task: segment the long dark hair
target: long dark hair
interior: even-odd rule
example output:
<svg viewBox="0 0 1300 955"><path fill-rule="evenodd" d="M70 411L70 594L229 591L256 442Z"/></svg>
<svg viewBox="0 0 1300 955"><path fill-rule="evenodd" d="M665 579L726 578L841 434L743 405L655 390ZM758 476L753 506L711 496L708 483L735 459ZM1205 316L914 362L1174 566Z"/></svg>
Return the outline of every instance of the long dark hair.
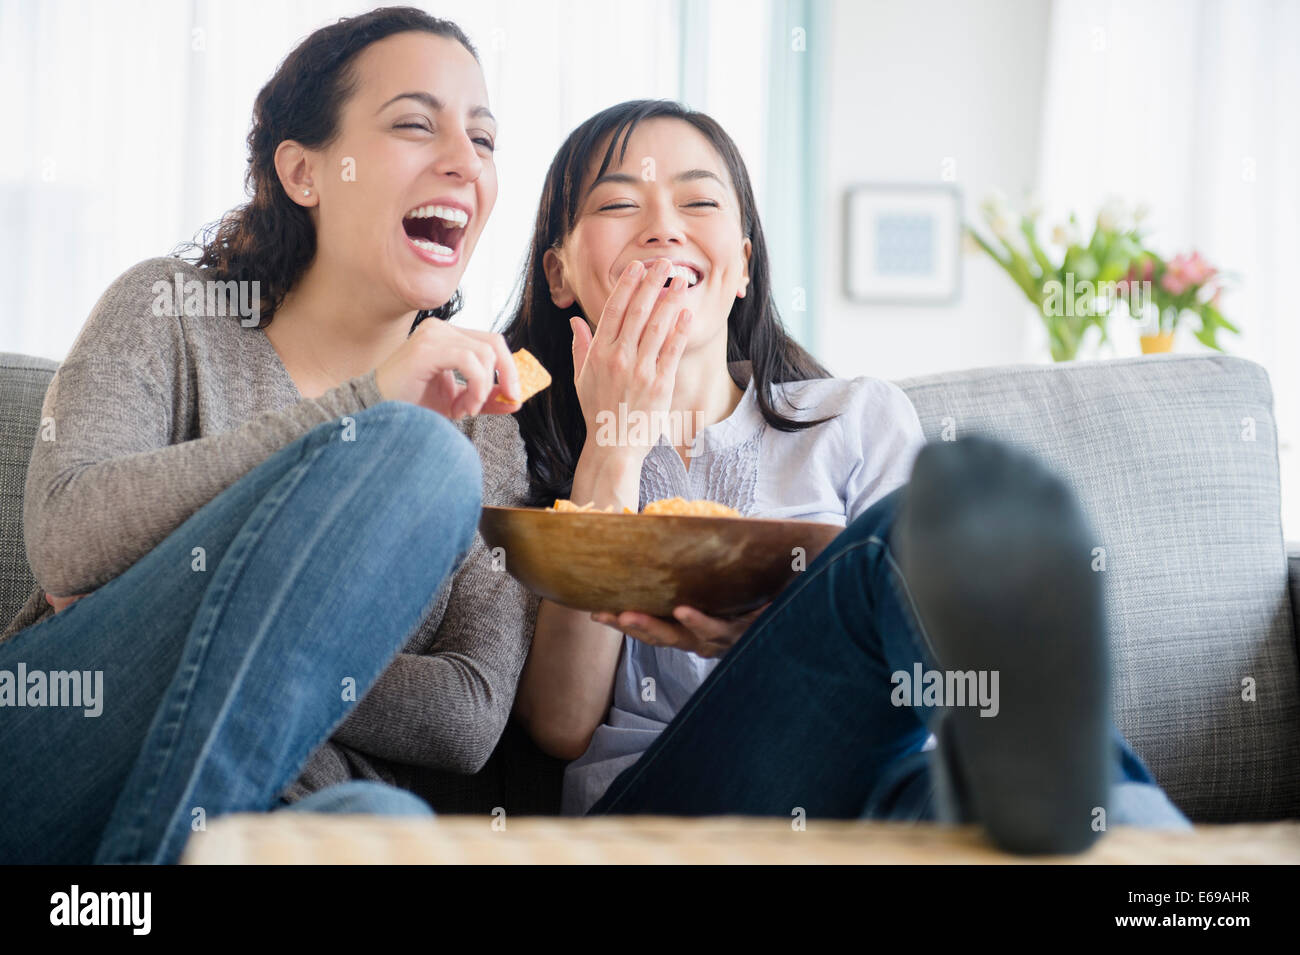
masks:
<svg viewBox="0 0 1300 955"><path fill-rule="evenodd" d="M586 425L573 383L574 372L568 321L574 310L557 308L551 299L542 260L548 249L560 246L574 228L593 154L609 138L594 182L610 168L616 150L621 165L633 130L645 119L664 117L685 121L703 134L725 162L739 201L742 231L751 241L748 293L734 302L728 318L727 361L749 360L760 412L771 427L788 432L805 429L829 420L799 421L776 409L770 384L831 377L828 371L786 333L772 297L768 254L748 172L733 140L712 117L668 100L627 101L602 111L578 126L565 140L553 160L545 180L517 306L503 333L511 349L528 348L552 374L553 385L526 403L516 415L528 453L531 491L534 503L544 505L569 496L577 460L586 438Z"/></svg>
<svg viewBox="0 0 1300 955"><path fill-rule="evenodd" d="M221 219L202 230L199 243L185 243L172 252L179 258L198 249L195 265L213 270L219 280L258 281L262 306L259 327L265 327L316 255L316 232L307 210L288 198L275 170L274 155L281 141L294 140L313 149L326 148L338 135L341 110L360 82L353 67L358 54L372 44L400 32L421 31L458 41L478 60L477 52L459 26L411 7L386 7L340 21L313 32L286 57L255 99L251 130L247 138L249 154L245 185L250 201L225 214ZM458 290L450 301L436 309L418 311L412 329L428 316L448 319L460 309L461 297Z"/></svg>

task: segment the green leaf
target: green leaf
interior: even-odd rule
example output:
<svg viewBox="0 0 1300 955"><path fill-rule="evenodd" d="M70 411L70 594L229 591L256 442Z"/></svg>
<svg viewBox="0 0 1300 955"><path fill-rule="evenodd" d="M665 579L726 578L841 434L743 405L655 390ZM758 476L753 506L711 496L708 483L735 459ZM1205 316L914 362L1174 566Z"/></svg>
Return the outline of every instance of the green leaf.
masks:
<svg viewBox="0 0 1300 955"><path fill-rule="evenodd" d="M1040 292L1036 284L1025 273L1023 267L1023 259L1017 266L1017 259L1013 250L1009 250L1008 256L1004 258L981 234L968 226L967 231L981 248L1003 268L1025 295L1031 304L1038 305L1041 301Z"/></svg>
<svg viewBox="0 0 1300 955"><path fill-rule="evenodd" d="M1236 334L1241 334L1239 329L1225 318L1219 310L1209 303L1205 303L1203 314L1208 317L1211 322L1226 329Z"/></svg>
<svg viewBox="0 0 1300 955"><path fill-rule="evenodd" d="M1074 271L1078 280L1084 280L1095 281L1099 270L1096 258L1089 252L1083 252L1075 262Z"/></svg>
<svg viewBox="0 0 1300 955"><path fill-rule="evenodd" d="M1209 347L1217 351L1223 352L1223 349L1219 346L1215 340L1215 336L1216 330L1215 326L1206 324L1194 334L1196 338Z"/></svg>
<svg viewBox="0 0 1300 955"><path fill-rule="evenodd" d="M966 229L967 234L992 258L1003 268L1007 268L1007 263L1002 257L980 233L968 225Z"/></svg>
<svg viewBox="0 0 1300 955"><path fill-rule="evenodd" d="M1027 222L1024 229L1027 244L1040 270L1040 278L1045 281L1049 278L1058 278L1058 268L1051 261L1042 247L1037 238L1033 222Z"/></svg>

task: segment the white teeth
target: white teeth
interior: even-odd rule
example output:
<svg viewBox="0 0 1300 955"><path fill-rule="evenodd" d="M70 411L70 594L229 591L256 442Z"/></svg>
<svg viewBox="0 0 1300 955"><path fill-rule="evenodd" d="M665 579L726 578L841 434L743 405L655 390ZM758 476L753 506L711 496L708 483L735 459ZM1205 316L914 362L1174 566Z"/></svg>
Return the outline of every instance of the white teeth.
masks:
<svg viewBox="0 0 1300 955"><path fill-rule="evenodd" d="M468 221L468 214L463 210L452 207L445 207L440 211L434 213L449 224L457 228L464 228Z"/></svg>
<svg viewBox="0 0 1300 955"><path fill-rule="evenodd" d="M675 266L670 270L668 278L670 280L679 276L685 279L688 287L692 287L699 282L699 276L694 269L683 266Z"/></svg>
<svg viewBox="0 0 1300 955"><path fill-rule="evenodd" d="M436 217L443 221L447 226L455 228L464 228L468 221L468 214L463 210L457 208L438 205L429 205L415 208L406 214L403 218L421 218Z"/></svg>
<svg viewBox="0 0 1300 955"><path fill-rule="evenodd" d="M430 241L418 238L411 238L410 241L419 248L437 255L450 257L453 253L453 249Z"/></svg>

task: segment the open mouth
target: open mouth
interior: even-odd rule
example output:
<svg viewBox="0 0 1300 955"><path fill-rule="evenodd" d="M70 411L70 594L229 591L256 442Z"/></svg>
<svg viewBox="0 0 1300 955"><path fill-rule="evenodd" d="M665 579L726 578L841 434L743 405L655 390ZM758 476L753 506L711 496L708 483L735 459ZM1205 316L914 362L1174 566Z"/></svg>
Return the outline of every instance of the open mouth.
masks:
<svg viewBox="0 0 1300 955"><path fill-rule="evenodd" d="M434 204L417 207L407 212L402 221L404 230L413 245L426 252L439 257L452 257L456 255L464 236L470 214L461 208Z"/></svg>

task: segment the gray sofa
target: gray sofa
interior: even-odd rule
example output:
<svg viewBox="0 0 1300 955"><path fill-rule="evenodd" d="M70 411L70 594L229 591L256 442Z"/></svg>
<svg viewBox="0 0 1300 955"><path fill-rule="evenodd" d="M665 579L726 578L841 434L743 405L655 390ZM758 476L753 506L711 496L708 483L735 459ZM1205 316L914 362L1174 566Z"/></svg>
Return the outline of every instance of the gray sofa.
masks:
<svg viewBox="0 0 1300 955"><path fill-rule="evenodd" d="M1196 822L1234 822L1300 818L1300 613L1300 544L1287 548L1281 531L1279 469L1270 383L1262 367L1243 359L1212 354L1156 356L1050 366L1016 365L925 376L898 381L916 406L928 440L980 433L1015 443L1039 455L1071 482L1092 519L1098 537L1094 568L1105 580L1114 664L1113 702L1116 721L1173 799ZM40 405L56 363L18 355L0 353L0 620L9 621L33 585L22 542L21 509L25 470L38 425ZM485 770L473 778L430 772L421 794L443 812L488 811L499 804L523 813L557 811L561 764L543 756L512 726Z"/></svg>

